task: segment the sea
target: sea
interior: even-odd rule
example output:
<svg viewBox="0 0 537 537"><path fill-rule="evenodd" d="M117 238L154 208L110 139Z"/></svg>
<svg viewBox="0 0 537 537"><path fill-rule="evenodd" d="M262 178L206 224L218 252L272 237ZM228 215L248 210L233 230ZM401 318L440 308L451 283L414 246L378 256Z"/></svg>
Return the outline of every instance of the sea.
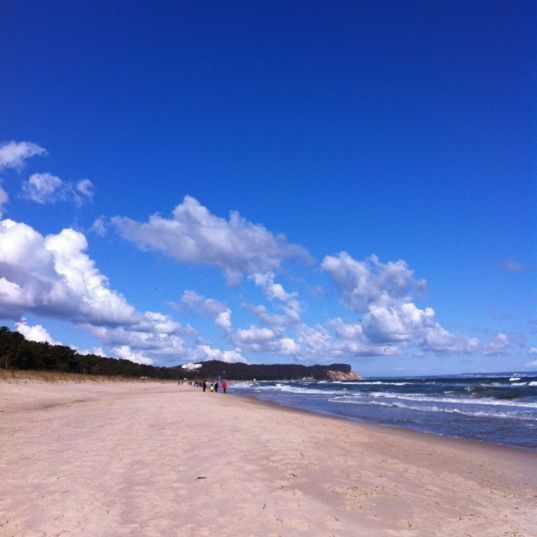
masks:
<svg viewBox="0 0 537 537"><path fill-rule="evenodd" d="M468 375L425 377L371 378L361 381L331 381L247 382L234 384L229 391L239 394L244 394L285 406L361 422L368 422L446 436L467 438L537 451L537 373L512 373L492 375Z"/></svg>

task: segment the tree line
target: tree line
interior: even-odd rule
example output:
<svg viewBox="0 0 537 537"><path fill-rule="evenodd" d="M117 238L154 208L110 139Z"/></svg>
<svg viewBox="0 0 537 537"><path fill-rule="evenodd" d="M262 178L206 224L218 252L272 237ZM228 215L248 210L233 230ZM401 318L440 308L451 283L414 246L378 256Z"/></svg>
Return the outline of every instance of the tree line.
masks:
<svg viewBox="0 0 537 537"><path fill-rule="evenodd" d="M0 327L0 366L6 369L59 371L58 372L98 375L132 377L145 377L163 379L209 379L226 378L236 380L293 380L300 379L331 380L334 373L352 374L350 364L315 365L287 364L261 364L227 363L215 360L203 362L195 369L185 368L180 366L160 367L135 363L128 360L110 358L92 354L84 355L67 346L30 341L18 332L10 330L6 327Z"/></svg>
<svg viewBox="0 0 537 537"><path fill-rule="evenodd" d="M32 370L42 370L93 375L121 376L130 377L146 377L166 379L176 379L185 377L183 370L134 363L128 360L104 357L92 354L84 355L78 353L70 347L62 345L52 345L48 343L29 341L23 335L4 326L0 328L0 367L7 369Z"/></svg>

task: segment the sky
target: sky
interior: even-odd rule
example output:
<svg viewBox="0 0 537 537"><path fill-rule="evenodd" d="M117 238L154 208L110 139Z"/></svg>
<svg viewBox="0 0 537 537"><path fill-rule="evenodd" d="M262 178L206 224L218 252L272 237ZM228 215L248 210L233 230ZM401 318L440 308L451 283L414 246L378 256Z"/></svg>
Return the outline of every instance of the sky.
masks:
<svg viewBox="0 0 537 537"><path fill-rule="evenodd" d="M33 340L68 345L79 350L161 366L215 359L253 363L350 363L355 371L370 376L537 370L536 139L537 49L535 4L529 1L449 2L406 1L166 2L53 2L4 0L0 12L0 322Z"/></svg>

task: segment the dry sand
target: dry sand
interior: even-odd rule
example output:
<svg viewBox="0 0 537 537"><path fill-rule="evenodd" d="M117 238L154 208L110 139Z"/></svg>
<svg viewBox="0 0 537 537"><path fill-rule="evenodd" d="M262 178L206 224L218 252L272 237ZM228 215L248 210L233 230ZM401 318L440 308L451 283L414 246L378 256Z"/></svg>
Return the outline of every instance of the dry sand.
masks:
<svg viewBox="0 0 537 537"><path fill-rule="evenodd" d="M202 536L418 536L533 537L537 535L537 453L352 423L279 408L232 395L206 393L169 383L54 384L1 382L0 387L0 535L13 537Z"/></svg>

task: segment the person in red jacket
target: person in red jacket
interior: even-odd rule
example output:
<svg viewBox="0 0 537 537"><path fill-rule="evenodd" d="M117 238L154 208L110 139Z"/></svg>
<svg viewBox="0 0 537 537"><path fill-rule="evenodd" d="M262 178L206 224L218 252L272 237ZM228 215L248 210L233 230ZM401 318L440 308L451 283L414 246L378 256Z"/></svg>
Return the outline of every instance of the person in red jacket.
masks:
<svg viewBox="0 0 537 537"><path fill-rule="evenodd" d="M226 393L227 389L227 387L228 385L226 380L225 379L222 383L222 388L224 393Z"/></svg>

